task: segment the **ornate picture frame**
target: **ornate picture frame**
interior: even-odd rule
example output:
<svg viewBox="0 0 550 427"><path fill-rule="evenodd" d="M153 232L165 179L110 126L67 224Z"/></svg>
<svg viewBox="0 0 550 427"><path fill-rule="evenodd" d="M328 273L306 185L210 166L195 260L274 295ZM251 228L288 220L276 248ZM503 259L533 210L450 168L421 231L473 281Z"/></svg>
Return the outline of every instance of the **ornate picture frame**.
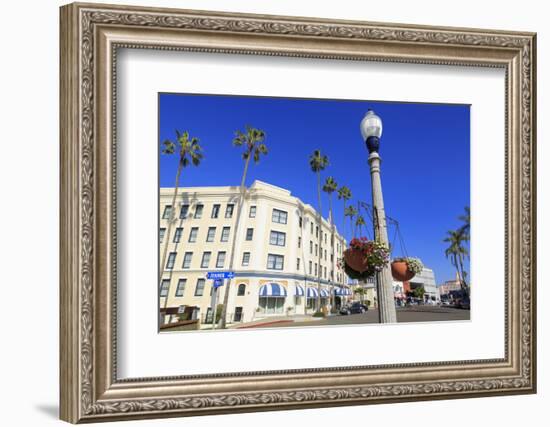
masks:
<svg viewBox="0 0 550 427"><path fill-rule="evenodd" d="M536 393L536 114L536 34L528 33L269 16L76 3L61 7L61 37L60 124L61 146L60 267L60 351L61 419L72 423L305 408L526 393ZM192 376L125 379L117 378L116 289L116 114L116 64L118 48L151 49L257 55L502 68L506 72L505 165L506 209L505 214L505 358L499 359L383 365L214 374Z"/></svg>

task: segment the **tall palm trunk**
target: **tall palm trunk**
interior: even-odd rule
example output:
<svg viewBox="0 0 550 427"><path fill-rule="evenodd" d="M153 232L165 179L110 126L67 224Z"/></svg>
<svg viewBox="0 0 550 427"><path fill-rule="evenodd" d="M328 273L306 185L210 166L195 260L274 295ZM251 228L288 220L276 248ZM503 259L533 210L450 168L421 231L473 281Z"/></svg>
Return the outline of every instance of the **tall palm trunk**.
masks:
<svg viewBox="0 0 550 427"><path fill-rule="evenodd" d="M334 288L334 273L335 267L334 269L335 253L334 248L335 234L333 214L332 205L332 193L329 193L329 210L330 214L331 236L331 260L330 264L332 276L328 276L332 279L330 281L332 285L330 291L330 297L331 310L334 306L335 301Z"/></svg>
<svg viewBox="0 0 550 427"><path fill-rule="evenodd" d="M246 177L252 153L249 154L246 160L240 186L240 194L236 217L232 242L229 267L229 271L232 271L234 266L236 245L239 231L240 220L244 203L246 187L245 188ZM229 297L232 281L232 279L227 279L226 289L224 295L221 319L220 328L225 329L227 324L228 304Z"/></svg>
<svg viewBox="0 0 550 427"><path fill-rule="evenodd" d="M345 220L346 204L346 200L344 197L343 202L344 214L343 218L342 235L344 238L345 240Z"/></svg>
<svg viewBox="0 0 550 427"><path fill-rule="evenodd" d="M318 233L317 237L319 242L318 251L318 263L317 276L318 286L317 307L317 311L319 311L321 307L321 298L320 294L321 288L321 251L322 251L321 247L322 239L321 240L322 232L322 226L321 217L322 219L321 210L322 210L321 203L321 190L320 175L320 171L317 171L317 176L318 198L318 205L319 209L318 216Z"/></svg>
<svg viewBox="0 0 550 427"><path fill-rule="evenodd" d="M164 247L162 259L161 264L159 270L159 287L161 286L163 274L166 266L166 257L170 240L172 226L175 221L174 215L176 210L176 201L179 187L179 183L181 172L183 167L183 163L181 159L180 159L176 175L174 194L172 200L172 210L168 222L167 232L165 234L166 243ZM169 286L167 295L164 302L164 308L166 308L168 301L170 292L170 288Z"/></svg>
<svg viewBox="0 0 550 427"><path fill-rule="evenodd" d="M461 289L465 290L464 289L464 285L462 273L458 259L458 257L456 253L454 253L453 256L453 260L452 264L453 264L456 270L460 283Z"/></svg>
<svg viewBox="0 0 550 427"><path fill-rule="evenodd" d="M458 257L459 264L460 268L460 277L461 287L467 294L468 292L468 288L466 283L464 270L464 266L463 262L464 262L462 254L461 253Z"/></svg>

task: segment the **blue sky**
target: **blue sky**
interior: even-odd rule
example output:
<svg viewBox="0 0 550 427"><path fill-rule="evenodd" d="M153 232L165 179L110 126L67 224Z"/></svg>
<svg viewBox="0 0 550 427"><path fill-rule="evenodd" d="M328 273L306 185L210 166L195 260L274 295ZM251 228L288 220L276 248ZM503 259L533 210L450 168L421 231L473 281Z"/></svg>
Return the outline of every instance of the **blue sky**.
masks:
<svg viewBox="0 0 550 427"><path fill-rule="evenodd" d="M359 200L371 204L370 177L367 159L368 153L360 134L359 123L368 109L372 109L383 119L383 132L380 145L382 184L387 215L399 221L408 256L420 257L426 266L434 269L437 283L454 278L454 269L444 255L445 245L442 241L447 231L460 226L459 216L470 202L470 107L466 105L428 104L342 100L167 94L159 94L159 141L175 138L175 129L188 131L199 139L204 151L204 158L199 167L189 167L182 173L181 186L239 185L243 170L242 149L232 145L234 131L248 124L265 131L269 152L257 165L251 164L247 179L247 185L258 179L287 189L305 202L317 207L316 179L309 167L309 155L317 148L329 157L329 166L322 174L322 180L332 175L339 185L347 185L353 193L352 204ZM160 154L160 187L174 186L177 157ZM333 206L337 227L342 230L343 202L333 196ZM323 197L323 216L328 217L328 199ZM393 256L402 255L397 239ZM390 241L394 240L395 230L390 225L389 234ZM346 238L350 238L350 225L346 222ZM372 238L372 223L368 232Z"/></svg>

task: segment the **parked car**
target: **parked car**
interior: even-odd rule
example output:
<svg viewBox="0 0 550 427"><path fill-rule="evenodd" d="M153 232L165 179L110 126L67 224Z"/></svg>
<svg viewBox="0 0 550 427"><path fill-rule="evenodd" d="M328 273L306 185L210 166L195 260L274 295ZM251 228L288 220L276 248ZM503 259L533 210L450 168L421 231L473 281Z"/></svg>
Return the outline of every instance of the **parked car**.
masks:
<svg viewBox="0 0 550 427"><path fill-rule="evenodd" d="M468 298L464 298L459 300L455 303L455 307L462 309L466 309L469 310L470 308L470 301Z"/></svg>
<svg viewBox="0 0 550 427"><path fill-rule="evenodd" d="M343 315L360 314L364 313L368 310L368 306L359 302L353 302L353 303L343 306L339 311L340 314Z"/></svg>
<svg viewBox="0 0 550 427"><path fill-rule="evenodd" d="M339 313L342 315L349 315L351 314L350 307L349 305L345 305L340 308Z"/></svg>

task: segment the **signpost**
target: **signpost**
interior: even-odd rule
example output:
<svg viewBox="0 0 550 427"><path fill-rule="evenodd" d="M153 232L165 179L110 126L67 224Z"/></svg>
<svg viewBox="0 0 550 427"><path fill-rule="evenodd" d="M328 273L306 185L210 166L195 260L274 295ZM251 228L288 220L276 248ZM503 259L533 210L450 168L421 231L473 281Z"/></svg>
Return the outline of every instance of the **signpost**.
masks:
<svg viewBox="0 0 550 427"><path fill-rule="evenodd" d="M216 316L217 300L218 288L224 285L224 279L231 279L235 276L234 272L230 271L218 271L214 272L207 272L207 279L213 280L213 285L211 301L212 325L212 330L214 330L216 325Z"/></svg>
<svg viewBox="0 0 550 427"><path fill-rule="evenodd" d="M207 275L207 279L213 279L211 280L218 279L232 279L235 277L235 273L232 271L217 271L215 272L208 272Z"/></svg>

